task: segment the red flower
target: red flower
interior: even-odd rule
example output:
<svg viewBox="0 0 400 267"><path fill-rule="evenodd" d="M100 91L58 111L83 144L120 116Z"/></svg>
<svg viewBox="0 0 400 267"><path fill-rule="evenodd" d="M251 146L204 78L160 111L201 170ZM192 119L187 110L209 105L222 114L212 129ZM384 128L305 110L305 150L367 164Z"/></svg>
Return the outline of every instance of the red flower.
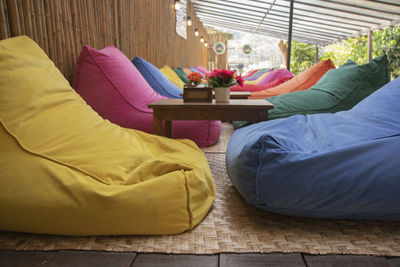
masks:
<svg viewBox="0 0 400 267"><path fill-rule="evenodd" d="M240 75L236 77L237 82L240 87L243 87L244 83L244 81L241 75Z"/></svg>
<svg viewBox="0 0 400 267"><path fill-rule="evenodd" d="M202 78L201 74L197 72L191 72L191 73L187 75L187 77L190 81L190 85L191 84L193 83L197 85L198 84L201 82Z"/></svg>

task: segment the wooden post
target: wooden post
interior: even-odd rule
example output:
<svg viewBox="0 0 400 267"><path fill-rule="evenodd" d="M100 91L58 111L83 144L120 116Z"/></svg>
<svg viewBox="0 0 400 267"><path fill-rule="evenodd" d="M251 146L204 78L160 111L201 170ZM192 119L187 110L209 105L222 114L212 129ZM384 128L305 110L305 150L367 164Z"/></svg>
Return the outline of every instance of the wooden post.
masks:
<svg viewBox="0 0 400 267"><path fill-rule="evenodd" d="M290 72L290 67L291 49L292 34L293 18L293 10L294 0L290 0L290 7L289 24L288 41L288 47L287 64L287 68Z"/></svg>
<svg viewBox="0 0 400 267"><path fill-rule="evenodd" d="M372 42L372 32L370 29L368 32L368 61L371 61L372 59L372 51L373 47Z"/></svg>
<svg viewBox="0 0 400 267"><path fill-rule="evenodd" d="M317 44L315 46L316 55L315 58L317 64L319 61L319 48Z"/></svg>

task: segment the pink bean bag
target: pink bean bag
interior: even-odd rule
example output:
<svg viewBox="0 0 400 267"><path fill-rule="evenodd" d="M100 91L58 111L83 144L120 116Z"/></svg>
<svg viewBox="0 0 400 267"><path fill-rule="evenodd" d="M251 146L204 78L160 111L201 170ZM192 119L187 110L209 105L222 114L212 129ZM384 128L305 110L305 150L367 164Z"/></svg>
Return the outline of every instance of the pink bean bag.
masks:
<svg viewBox="0 0 400 267"><path fill-rule="evenodd" d="M197 71L198 70L205 75L206 75L210 72L204 68L204 67L200 65L201 66L196 67Z"/></svg>
<svg viewBox="0 0 400 267"><path fill-rule="evenodd" d="M111 46L98 50L85 45L78 59L75 67L73 81L73 87L92 108L96 111L104 118L123 127L141 130L149 133L153 133L153 110L148 108L147 105L158 100L165 98L154 91L127 57L115 47ZM189 139L193 140L198 146L203 147L211 145L216 143L219 137L221 129L221 121L173 121L173 137Z"/></svg>

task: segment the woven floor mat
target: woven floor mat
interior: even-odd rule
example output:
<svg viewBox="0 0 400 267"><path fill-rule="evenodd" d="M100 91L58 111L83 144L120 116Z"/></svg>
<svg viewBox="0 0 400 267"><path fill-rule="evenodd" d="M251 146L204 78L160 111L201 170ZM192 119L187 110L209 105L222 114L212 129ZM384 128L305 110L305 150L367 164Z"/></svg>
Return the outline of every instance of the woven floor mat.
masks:
<svg viewBox="0 0 400 267"><path fill-rule="evenodd" d="M0 232L0 249L21 250L59 250L63 249L144 252L156 252L186 254L209 254L227 252L243 253L298 252L313 254L350 254L392 256L400 256L400 222L355 221L302 218L285 216L262 212L248 205L240 196L230 182L225 170L224 153L206 153L215 181L217 192L217 196L211 211L202 223L192 231L177 235L163 236L125 236L93 237L71 237L4 232Z"/></svg>
<svg viewBox="0 0 400 267"><path fill-rule="evenodd" d="M216 144L208 147L202 148L201 149L203 152L208 153L226 153L226 149L230 138L234 130L232 124L228 122L223 122L222 125L220 138Z"/></svg>

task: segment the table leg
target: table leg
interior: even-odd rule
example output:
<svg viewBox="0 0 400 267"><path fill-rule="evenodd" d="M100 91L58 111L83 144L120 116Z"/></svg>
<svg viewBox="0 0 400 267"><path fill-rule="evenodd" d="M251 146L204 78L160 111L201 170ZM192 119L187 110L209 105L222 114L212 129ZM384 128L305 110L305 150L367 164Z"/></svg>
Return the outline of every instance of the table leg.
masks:
<svg viewBox="0 0 400 267"><path fill-rule="evenodd" d="M172 138L172 121L168 120L165 120L165 136L171 138Z"/></svg>
<svg viewBox="0 0 400 267"><path fill-rule="evenodd" d="M158 110L154 109L153 114L153 126L154 134L162 136L163 134L163 126L162 121L158 115Z"/></svg>
<svg viewBox="0 0 400 267"><path fill-rule="evenodd" d="M259 111L259 121L267 121L268 119L268 110L261 110L263 111Z"/></svg>

